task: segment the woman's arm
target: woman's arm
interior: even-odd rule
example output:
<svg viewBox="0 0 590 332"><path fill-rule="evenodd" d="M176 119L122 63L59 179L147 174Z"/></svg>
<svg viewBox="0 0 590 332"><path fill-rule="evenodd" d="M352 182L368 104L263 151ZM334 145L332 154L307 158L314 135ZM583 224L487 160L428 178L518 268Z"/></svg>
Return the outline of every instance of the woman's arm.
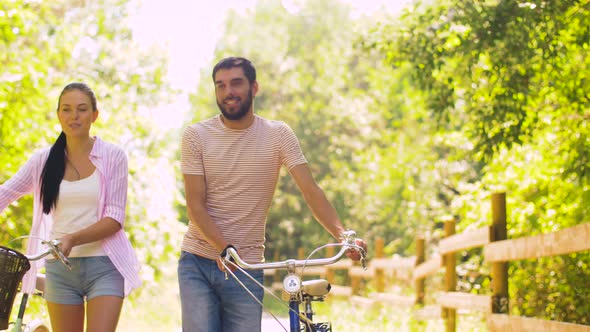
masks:
<svg viewBox="0 0 590 332"><path fill-rule="evenodd" d="M68 257L73 247L84 244L101 240L114 234L121 229L121 224L117 221L109 217L106 217L91 225L77 232L68 234L60 238L61 243L60 247L65 256Z"/></svg>
<svg viewBox="0 0 590 332"><path fill-rule="evenodd" d="M33 179L35 169L39 167L41 162L39 153L36 153L33 157L28 160L19 170L15 175L4 183L0 185L0 211L3 211L7 206L21 197L32 192L34 187L34 183L35 179Z"/></svg>

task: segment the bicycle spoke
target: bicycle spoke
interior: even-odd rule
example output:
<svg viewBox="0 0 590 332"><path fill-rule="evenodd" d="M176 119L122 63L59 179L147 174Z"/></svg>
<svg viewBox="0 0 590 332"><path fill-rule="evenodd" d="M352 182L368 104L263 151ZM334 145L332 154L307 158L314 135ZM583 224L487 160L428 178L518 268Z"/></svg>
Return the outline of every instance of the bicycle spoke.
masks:
<svg viewBox="0 0 590 332"><path fill-rule="evenodd" d="M269 294L277 300L278 300L281 305L285 306L288 310L298 314L300 320L304 322L308 327L312 322L305 315L292 309L281 299L270 290L259 282L243 269L235 263L230 261L229 263L240 271L262 288L265 292ZM288 331L273 313L265 309L263 303L258 300L255 296L237 277L228 267L225 262L222 258L221 262L226 272L228 272L248 293L256 302L260 304L264 311L272 316L286 332Z"/></svg>
<svg viewBox="0 0 590 332"><path fill-rule="evenodd" d="M270 263L248 263L241 258L235 248L228 246L221 260L221 265L225 272L227 281L229 273L237 282L262 307L263 311L270 314L283 328L287 332L287 328L268 310L264 309L264 305L237 277L233 271L240 271L262 288L264 292L270 295L289 310L290 329L297 329L314 330L317 324L313 324L313 311L311 307L311 301L322 301L330 289L318 289L311 292L319 295L315 297L304 292L301 276L307 266L321 266L333 264L340 260L346 254L355 260L358 255L353 256L347 254L354 250L360 255L360 259L364 269L366 269L364 262L366 255L366 250L363 243L357 244L356 233L352 230L346 230L341 235L341 243L333 243L322 246L313 250L311 254L302 260L289 259ZM288 304L277 296L273 291L268 289L244 270L253 270L276 269L288 269L288 274L283 281L283 286L291 297ZM311 259L318 251L328 247L342 247L333 257ZM304 312L299 311L303 301L305 305ZM288 278L298 278L297 283L292 283L296 280ZM323 284L326 280L320 280Z"/></svg>
<svg viewBox="0 0 590 332"><path fill-rule="evenodd" d="M307 266L307 261L309 261L314 254L320 250L330 247L341 247L346 245L347 246L361 251L364 256L366 254L365 250L361 247L355 244L334 243L330 243L322 246L315 249L306 257L305 262L305 263L302 268L301 272L302 276L304 271Z"/></svg>
<svg viewBox="0 0 590 332"><path fill-rule="evenodd" d="M330 247L340 247L344 245L345 244L339 243L332 243L321 246L315 249L306 257L305 262L305 263L302 268L301 272L302 276L305 269L307 266L307 261L309 261L314 254L320 250Z"/></svg>
<svg viewBox="0 0 590 332"><path fill-rule="evenodd" d="M222 259L221 262L227 274L227 271L236 281L241 287L245 289L248 293L256 302L260 304L263 309L263 311L271 315L283 329L287 332L289 332L272 312L266 310L262 302L258 300L254 294L246 287L228 267ZM268 289L261 284L255 279L234 263L230 262L233 265L238 269L244 273L244 274L258 285L263 288L263 290L268 292ZM271 294L274 296L274 294L270 293Z"/></svg>

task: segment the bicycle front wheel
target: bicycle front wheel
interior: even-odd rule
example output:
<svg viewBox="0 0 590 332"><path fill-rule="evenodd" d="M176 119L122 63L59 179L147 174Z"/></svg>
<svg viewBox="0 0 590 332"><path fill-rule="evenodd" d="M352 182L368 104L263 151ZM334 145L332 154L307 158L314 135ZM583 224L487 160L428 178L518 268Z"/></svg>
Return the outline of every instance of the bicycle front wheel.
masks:
<svg viewBox="0 0 590 332"><path fill-rule="evenodd" d="M51 332L51 331L41 320L37 319L34 320L30 322L29 322L24 330L24 332Z"/></svg>

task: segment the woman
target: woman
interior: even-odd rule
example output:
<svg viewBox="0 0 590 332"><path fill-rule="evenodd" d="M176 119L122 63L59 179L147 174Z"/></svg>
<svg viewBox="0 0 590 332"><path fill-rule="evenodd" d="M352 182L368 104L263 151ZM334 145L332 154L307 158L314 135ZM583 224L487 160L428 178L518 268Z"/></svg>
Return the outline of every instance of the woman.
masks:
<svg viewBox="0 0 590 332"><path fill-rule="evenodd" d="M127 157L121 148L90 135L90 127L99 115L95 95L89 87L82 83L71 83L64 88L59 97L57 112L62 131L53 146L35 153L13 178L0 186L0 211L22 196L32 192L34 196L34 214L31 235L47 239L58 238L61 242L61 248L74 267L70 272L56 259L46 259L46 276L45 295L53 331L76 332L84 330L85 312L85 300L87 311L87 331L115 331L125 296L140 284L138 263L130 243L123 230L126 203L128 175ZM36 274L40 264L31 261L32 268L23 279L23 291L31 293L34 289ZM39 242L31 238L27 250L28 254L39 252Z"/></svg>

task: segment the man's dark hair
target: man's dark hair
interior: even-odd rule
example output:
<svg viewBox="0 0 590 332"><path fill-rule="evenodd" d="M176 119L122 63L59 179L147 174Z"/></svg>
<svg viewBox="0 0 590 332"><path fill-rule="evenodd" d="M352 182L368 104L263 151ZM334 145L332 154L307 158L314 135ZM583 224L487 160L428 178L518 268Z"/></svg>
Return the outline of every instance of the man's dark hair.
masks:
<svg viewBox="0 0 590 332"><path fill-rule="evenodd" d="M221 60L217 63L213 69L212 78L215 83L215 78L216 72L222 69L230 69L236 67L242 68L245 75L250 83L256 81L256 70L254 66L251 61L245 58L241 57L228 57Z"/></svg>

